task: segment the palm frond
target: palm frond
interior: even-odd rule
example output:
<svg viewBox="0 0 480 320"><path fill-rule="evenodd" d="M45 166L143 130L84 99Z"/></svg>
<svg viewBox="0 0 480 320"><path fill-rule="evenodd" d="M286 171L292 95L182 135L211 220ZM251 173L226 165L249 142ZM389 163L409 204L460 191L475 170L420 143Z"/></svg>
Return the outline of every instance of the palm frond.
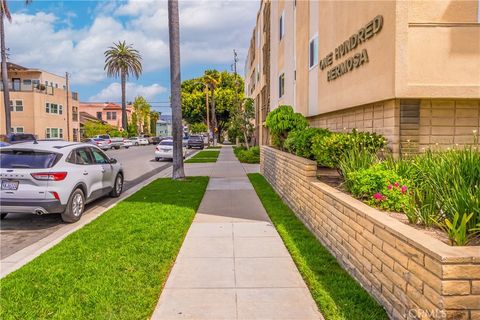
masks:
<svg viewBox="0 0 480 320"><path fill-rule="evenodd" d="M127 77L132 76L138 79L142 72L143 71L141 62L142 58L138 50L134 49L132 45L127 45L125 41L119 41L119 42L110 47L104 52L105 58L105 64L104 69L107 73L107 76L118 78L123 72Z"/></svg>

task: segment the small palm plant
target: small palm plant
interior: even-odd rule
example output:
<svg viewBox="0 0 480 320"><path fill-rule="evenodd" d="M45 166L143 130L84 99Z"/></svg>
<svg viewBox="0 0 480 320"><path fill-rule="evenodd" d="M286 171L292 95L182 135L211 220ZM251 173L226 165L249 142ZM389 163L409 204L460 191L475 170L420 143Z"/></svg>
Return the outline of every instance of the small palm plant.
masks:
<svg viewBox="0 0 480 320"><path fill-rule="evenodd" d="M122 126L125 131L128 125L127 121L126 106L126 82L129 76L134 76L137 80L142 72L142 66L141 62L142 58L138 50L134 49L132 45L127 45L125 41L119 41L105 51L105 65L104 69L109 77L119 78L121 79L122 101Z"/></svg>

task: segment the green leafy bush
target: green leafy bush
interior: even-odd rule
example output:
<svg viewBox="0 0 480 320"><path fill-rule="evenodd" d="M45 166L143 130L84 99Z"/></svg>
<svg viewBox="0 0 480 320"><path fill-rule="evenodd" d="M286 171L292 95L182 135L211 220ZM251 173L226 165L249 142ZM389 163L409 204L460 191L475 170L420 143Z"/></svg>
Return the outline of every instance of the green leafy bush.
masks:
<svg viewBox="0 0 480 320"><path fill-rule="evenodd" d="M354 130L350 133L333 133L327 136L315 136L312 140L312 152L318 164L324 166L332 168L338 168L343 155L350 150L356 148L360 150L364 150L375 153L381 150L386 145L386 139L381 135L374 133L364 132L360 132Z"/></svg>
<svg viewBox="0 0 480 320"><path fill-rule="evenodd" d="M305 117L299 113L295 113L292 107L286 105L282 105L270 112L268 114L266 118L266 125L269 129L272 136L272 142L274 145L283 149L283 145L287 137L289 132L297 130L301 130L305 129L309 125Z"/></svg>
<svg viewBox="0 0 480 320"><path fill-rule="evenodd" d="M260 149L257 145L248 149L244 147L234 147L234 152L240 162L245 163L259 163L260 161Z"/></svg>
<svg viewBox="0 0 480 320"><path fill-rule="evenodd" d="M312 139L316 136L327 136L331 134L329 130L321 128L305 128L307 129L293 131L289 133L287 138L285 141L284 146L286 150L298 156L310 159L314 159L312 152Z"/></svg>
<svg viewBox="0 0 480 320"><path fill-rule="evenodd" d="M410 204L410 190L411 182L406 179L402 178L392 170L387 170L383 169L378 165L374 165L368 168L349 172L346 176L346 186L349 192L356 197L366 200L367 204L389 211L403 212L407 211Z"/></svg>
<svg viewBox="0 0 480 320"><path fill-rule="evenodd" d="M370 168L378 159L375 153L365 150L361 150L354 148L347 151L342 155L340 160L339 165L340 172L344 178L348 176L349 173L364 169ZM351 180L345 179L344 183L347 189L351 189Z"/></svg>

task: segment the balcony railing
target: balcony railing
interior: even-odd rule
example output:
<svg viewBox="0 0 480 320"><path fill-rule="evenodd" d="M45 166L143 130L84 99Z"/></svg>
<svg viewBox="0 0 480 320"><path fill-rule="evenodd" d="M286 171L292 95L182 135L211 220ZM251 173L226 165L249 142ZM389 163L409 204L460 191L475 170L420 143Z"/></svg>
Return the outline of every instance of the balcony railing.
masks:
<svg viewBox="0 0 480 320"><path fill-rule="evenodd" d="M37 92L52 95L54 94L54 88L50 86L46 86L42 84L34 84L26 85L22 83L17 83L13 84L12 82L8 82L8 88L10 92ZM3 91L3 83L0 82L0 91Z"/></svg>

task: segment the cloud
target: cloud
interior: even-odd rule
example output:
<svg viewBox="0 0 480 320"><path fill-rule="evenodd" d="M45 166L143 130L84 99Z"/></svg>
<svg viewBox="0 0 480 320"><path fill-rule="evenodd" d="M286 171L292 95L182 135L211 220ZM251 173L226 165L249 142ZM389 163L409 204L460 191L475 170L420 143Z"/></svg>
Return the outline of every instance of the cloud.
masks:
<svg viewBox="0 0 480 320"><path fill-rule="evenodd" d="M146 99L150 101L155 98L159 94L163 93L167 91L167 89L158 84L154 84L147 86L145 86L129 82L127 82L126 87L126 93L127 101L133 101L136 96L142 96ZM94 95L88 99L89 101L102 102L121 102L121 83L115 82L109 85L103 89L98 93Z"/></svg>
<svg viewBox="0 0 480 320"><path fill-rule="evenodd" d="M59 74L70 73L72 84L95 84L105 79L104 64L104 51L116 41L125 40L139 50L143 58L144 73L168 69L169 63L167 2L154 0L131 0L126 2L112 1L99 3L94 11L92 20L82 28L73 28L70 20L76 14L68 11L61 16L52 13L38 12L32 15L23 11L13 14L13 23L6 23L6 35L11 61L29 67L36 67ZM236 48L241 60L245 58L258 7L258 1L180 1L181 47L182 68L197 64L207 65L214 64L229 64L232 60L232 50Z"/></svg>

